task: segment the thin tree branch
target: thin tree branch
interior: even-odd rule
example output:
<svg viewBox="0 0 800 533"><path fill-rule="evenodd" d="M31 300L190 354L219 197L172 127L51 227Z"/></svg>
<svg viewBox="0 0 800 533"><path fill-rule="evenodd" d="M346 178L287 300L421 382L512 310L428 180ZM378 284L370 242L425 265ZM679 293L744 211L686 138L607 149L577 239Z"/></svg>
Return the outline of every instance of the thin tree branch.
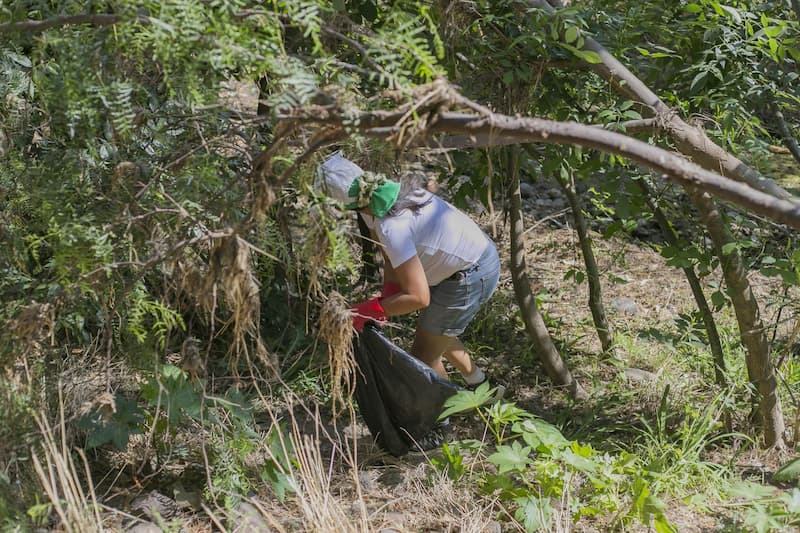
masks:
<svg viewBox="0 0 800 533"><path fill-rule="evenodd" d="M595 72L615 87L621 94L643 104L646 110L650 110L663 124L663 129L671 135L680 148L681 152L693 158L697 163L710 170L719 172L725 176L747 184L756 189L785 200L795 201L793 196L773 181L762 175L722 148L711 140L702 128L691 126L683 120L647 86L604 47L587 34L584 38L584 50L595 52L600 58L602 62L589 64ZM547 0L527 0L528 5L542 10L551 15L555 15L557 11ZM556 4L560 4L559 0L551 0Z"/></svg>
<svg viewBox="0 0 800 533"><path fill-rule="evenodd" d="M800 146L796 138L792 133L788 123L787 123L783 114L775 104L773 113L781 136L785 145L796 161L800 163Z"/></svg>
<svg viewBox="0 0 800 533"><path fill-rule="evenodd" d="M113 14L80 14L54 17L42 20L28 20L10 23L0 24L0 34L17 32L32 33L40 33L49 29L73 25L79 25L88 24L102 26L112 25L124 20L121 16ZM145 23L150 21L149 17L141 16L132 19Z"/></svg>

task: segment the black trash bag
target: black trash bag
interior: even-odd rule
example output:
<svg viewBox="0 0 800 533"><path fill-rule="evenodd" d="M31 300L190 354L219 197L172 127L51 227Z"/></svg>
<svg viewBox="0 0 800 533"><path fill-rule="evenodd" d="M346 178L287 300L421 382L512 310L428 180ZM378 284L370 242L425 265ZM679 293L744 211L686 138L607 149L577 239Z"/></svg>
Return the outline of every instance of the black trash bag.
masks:
<svg viewBox="0 0 800 533"><path fill-rule="evenodd" d="M367 323L362 333L354 339L354 350L357 367L356 374L355 397L361 414L373 437L381 448L395 456L404 455L418 441L431 431L443 409L444 402L459 389L457 385L440 377L433 369L395 345L372 323Z"/></svg>

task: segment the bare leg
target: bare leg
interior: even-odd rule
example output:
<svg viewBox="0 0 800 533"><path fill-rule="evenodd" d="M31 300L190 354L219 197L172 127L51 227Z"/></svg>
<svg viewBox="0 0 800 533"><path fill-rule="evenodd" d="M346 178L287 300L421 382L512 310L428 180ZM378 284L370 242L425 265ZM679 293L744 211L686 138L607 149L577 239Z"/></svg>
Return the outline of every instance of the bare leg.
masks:
<svg viewBox="0 0 800 533"><path fill-rule="evenodd" d="M473 372L475 368L470 357L461 341L455 337L432 334L418 327L411 351L413 355L433 368L441 377L448 378L447 373L442 362L442 355L463 375L467 375Z"/></svg>

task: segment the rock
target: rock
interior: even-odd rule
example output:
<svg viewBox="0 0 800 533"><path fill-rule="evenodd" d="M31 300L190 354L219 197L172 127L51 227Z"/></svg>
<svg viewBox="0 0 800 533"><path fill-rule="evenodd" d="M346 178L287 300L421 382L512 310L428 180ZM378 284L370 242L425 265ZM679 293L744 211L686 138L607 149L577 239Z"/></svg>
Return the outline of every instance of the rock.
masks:
<svg viewBox="0 0 800 533"><path fill-rule="evenodd" d="M248 502L240 502L235 512L235 518L234 520L235 526L232 531L236 533L272 533L272 529L269 526L259 510L255 506Z"/></svg>
<svg viewBox="0 0 800 533"><path fill-rule="evenodd" d="M392 486L396 486L402 483L404 479L404 475L402 471L398 469L388 469L379 476L378 481L385 486L391 487Z"/></svg>
<svg viewBox="0 0 800 533"><path fill-rule="evenodd" d="M362 471L358 473L358 478L363 490L369 492L374 491L378 487L376 480L377 476L377 472L369 471Z"/></svg>
<svg viewBox="0 0 800 533"><path fill-rule="evenodd" d="M491 522L487 524L486 528L483 531L486 533L502 533L502 528L501 524L497 521L491 521Z"/></svg>
<svg viewBox="0 0 800 533"><path fill-rule="evenodd" d="M162 533L162 529L155 524L150 522L138 522L133 526L125 530L128 533Z"/></svg>
<svg viewBox="0 0 800 533"><path fill-rule="evenodd" d="M149 520L155 520L157 516L165 520L173 518L179 514L179 505L171 498L152 489L148 494L139 496L132 501L130 511L132 515L142 518L146 518Z"/></svg>
<svg viewBox="0 0 800 533"><path fill-rule="evenodd" d="M621 313L633 316L640 315L641 310L637 303L633 299L626 297L615 297L609 302L612 308Z"/></svg>
<svg viewBox="0 0 800 533"><path fill-rule="evenodd" d="M623 371L626 378L630 381L642 383L653 383L657 381L658 377L657 375L651 372L640 369L634 368L627 368Z"/></svg>
<svg viewBox="0 0 800 533"><path fill-rule="evenodd" d="M530 198L536 196L536 190L534 186L528 183L520 183L520 193L521 197L525 199Z"/></svg>
<svg viewBox="0 0 800 533"><path fill-rule="evenodd" d="M396 527L403 529L403 525L406 520L406 516L402 513L392 512L388 512L384 517L384 522Z"/></svg>

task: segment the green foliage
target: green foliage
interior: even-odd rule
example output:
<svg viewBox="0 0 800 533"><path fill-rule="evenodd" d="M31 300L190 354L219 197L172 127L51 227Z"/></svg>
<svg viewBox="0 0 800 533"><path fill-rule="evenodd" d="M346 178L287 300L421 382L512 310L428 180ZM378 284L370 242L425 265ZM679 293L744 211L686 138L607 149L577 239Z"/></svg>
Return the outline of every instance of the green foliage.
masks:
<svg viewBox="0 0 800 533"><path fill-rule="evenodd" d="M117 396L115 400L114 410L110 417L107 412L97 410L84 416L78 423L78 427L87 432L86 448L90 449L110 443L114 445L118 450L125 450L131 435L143 433L144 415L135 400Z"/></svg>
<svg viewBox="0 0 800 533"><path fill-rule="evenodd" d="M727 494L731 499L728 506L734 509L740 509L744 525L748 531L753 531L757 533L767 533L773 531L784 531L793 526L800 525L800 489L795 488L788 492L780 491L773 487L765 486L750 482L741 482L731 486Z"/></svg>
<svg viewBox="0 0 800 533"><path fill-rule="evenodd" d="M479 458L495 468L490 470L487 466L465 470L462 450L480 451L483 447L471 441L448 444L443 457L434 461L434 465L445 470L452 479L461 480L470 472L474 481L486 492L513 507L515 518L523 524L527 532L550 528L556 512L556 502L562 502L560 512L568 512L573 519L595 516L615 516L620 525L634 519L663 531L676 531L664 515L665 505L656 493L653 473L636 456L623 452L617 455L599 452L590 446L566 439L558 428L509 403L500 402L485 406L489 390L487 386L474 391L460 391L446 402L447 416L472 409L476 410L495 439L494 445L485 457Z"/></svg>
<svg viewBox="0 0 800 533"><path fill-rule="evenodd" d="M142 396L151 406L164 411L170 423L174 423L186 416L200 420L203 407L203 398L197 386L189 380L186 372L177 367L170 365L164 365L147 382L142 385L141 392Z"/></svg>
<svg viewBox="0 0 800 533"><path fill-rule="evenodd" d="M168 336L173 330L179 329L184 330L185 326L182 316L162 303L151 300L143 284L139 283L128 293L128 313L126 327L126 331L134 337L138 343L144 344L148 339L152 339L155 345L163 350Z"/></svg>

